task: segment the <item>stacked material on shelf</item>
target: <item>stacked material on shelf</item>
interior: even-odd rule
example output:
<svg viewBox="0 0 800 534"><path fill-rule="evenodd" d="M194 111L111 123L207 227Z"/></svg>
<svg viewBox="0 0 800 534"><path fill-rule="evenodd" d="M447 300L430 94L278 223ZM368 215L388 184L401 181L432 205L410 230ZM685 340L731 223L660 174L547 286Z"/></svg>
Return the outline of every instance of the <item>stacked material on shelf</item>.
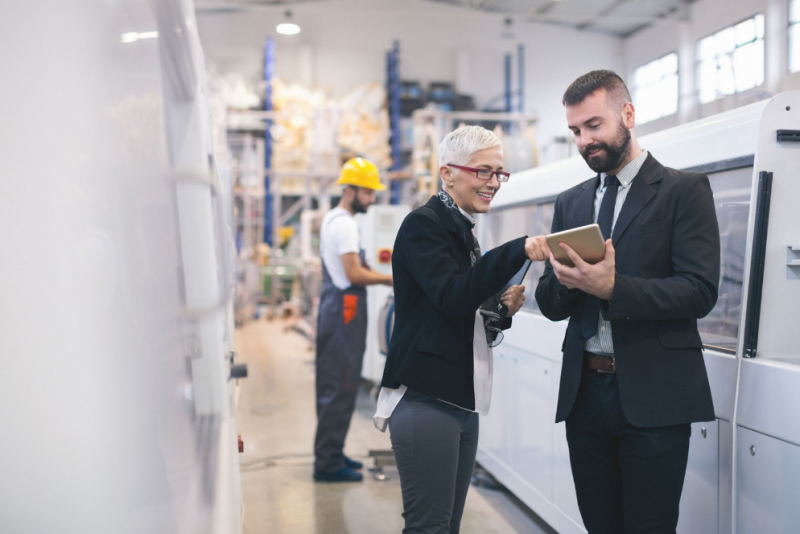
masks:
<svg viewBox="0 0 800 534"><path fill-rule="evenodd" d="M239 73L232 72L220 74L209 68L208 83L209 93L223 102L228 109L254 109L263 107L263 80L253 81Z"/></svg>
<svg viewBox="0 0 800 534"><path fill-rule="evenodd" d="M341 112L341 118L339 132L339 146L372 161L381 168L387 168L391 166L389 135L390 131L388 114L385 105L385 91L382 85L372 82L357 87L339 101Z"/></svg>
<svg viewBox="0 0 800 534"><path fill-rule="evenodd" d="M338 176L342 164L341 149L338 144L337 139L339 128L341 112L336 102L330 101L321 105L315 109L310 132L309 145L310 158L308 171L311 175L329 177Z"/></svg>
<svg viewBox="0 0 800 534"><path fill-rule="evenodd" d="M309 159L311 144L311 134L316 109L326 104L327 98L321 90L311 90L299 84L288 84L276 78L273 83L273 104L275 111L279 112L279 116L275 121L271 131L274 142L273 149L273 170L280 172L307 172L309 165Z"/></svg>

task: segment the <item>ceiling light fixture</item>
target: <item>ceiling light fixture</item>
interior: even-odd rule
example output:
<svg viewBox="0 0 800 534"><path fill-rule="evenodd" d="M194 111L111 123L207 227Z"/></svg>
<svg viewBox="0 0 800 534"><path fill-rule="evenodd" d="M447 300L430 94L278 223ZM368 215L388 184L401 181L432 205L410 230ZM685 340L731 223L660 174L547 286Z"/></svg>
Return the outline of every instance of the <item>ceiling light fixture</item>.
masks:
<svg viewBox="0 0 800 534"><path fill-rule="evenodd" d="M150 31L146 32L129 32L121 35L121 43L129 43L134 42L139 40L157 38L158 36L158 31Z"/></svg>
<svg viewBox="0 0 800 534"><path fill-rule="evenodd" d="M281 23L276 26L276 30L279 34L286 35L294 35L300 33L300 29L299 25L290 22L291 16L292 14L290 10L285 13L285 18L286 22Z"/></svg>

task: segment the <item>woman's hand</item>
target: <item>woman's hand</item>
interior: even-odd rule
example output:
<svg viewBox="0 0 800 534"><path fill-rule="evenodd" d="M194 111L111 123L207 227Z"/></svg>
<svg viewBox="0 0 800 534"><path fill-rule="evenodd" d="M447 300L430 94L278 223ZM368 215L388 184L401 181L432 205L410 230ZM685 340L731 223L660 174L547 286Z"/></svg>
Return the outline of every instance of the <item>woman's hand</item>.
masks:
<svg viewBox="0 0 800 534"><path fill-rule="evenodd" d="M545 236L542 235L527 238L525 242L525 250L526 254L531 261L544 261L550 257L550 250Z"/></svg>
<svg viewBox="0 0 800 534"><path fill-rule="evenodd" d="M513 285L501 296L501 301L509 310L507 317L513 316L522 306L525 300L524 290L525 292L525 286Z"/></svg>

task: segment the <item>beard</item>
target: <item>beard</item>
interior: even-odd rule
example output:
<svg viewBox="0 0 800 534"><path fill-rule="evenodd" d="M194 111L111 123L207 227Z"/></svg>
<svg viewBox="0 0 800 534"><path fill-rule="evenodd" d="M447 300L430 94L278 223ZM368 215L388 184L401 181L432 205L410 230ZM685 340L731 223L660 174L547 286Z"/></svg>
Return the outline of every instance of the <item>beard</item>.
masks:
<svg viewBox="0 0 800 534"><path fill-rule="evenodd" d="M614 169L618 168L630 151L631 133L621 121L618 130L611 143L597 143L587 146L579 152L592 170L599 173L607 172ZM605 155L594 156L591 160L588 155L589 151L595 149L604 149Z"/></svg>
<svg viewBox="0 0 800 534"><path fill-rule="evenodd" d="M351 204L351 208L355 214L363 214L367 212L368 207L361 203L358 197L358 189L356 189L356 193Z"/></svg>

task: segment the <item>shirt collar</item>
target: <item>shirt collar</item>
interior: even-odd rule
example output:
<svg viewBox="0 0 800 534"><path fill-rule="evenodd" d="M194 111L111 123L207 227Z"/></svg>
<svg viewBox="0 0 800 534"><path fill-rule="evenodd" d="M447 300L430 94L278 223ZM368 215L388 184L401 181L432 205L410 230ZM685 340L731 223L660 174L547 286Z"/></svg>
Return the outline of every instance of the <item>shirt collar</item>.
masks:
<svg viewBox="0 0 800 534"><path fill-rule="evenodd" d="M476 218L470 215L465 211L461 208L460 207L458 208L461 214L473 225L475 225L477 221L476 222Z"/></svg>
<svg viewBox="0 0 800 534"><path fill-rule="evenodd" d="M619 181L622 188L628 187L632 182L640 170L648 156L648 152L644 149L640 154L619 171L617 175ZM607 173L600 173L600 178L601 188L605 180Z"/></svg>

